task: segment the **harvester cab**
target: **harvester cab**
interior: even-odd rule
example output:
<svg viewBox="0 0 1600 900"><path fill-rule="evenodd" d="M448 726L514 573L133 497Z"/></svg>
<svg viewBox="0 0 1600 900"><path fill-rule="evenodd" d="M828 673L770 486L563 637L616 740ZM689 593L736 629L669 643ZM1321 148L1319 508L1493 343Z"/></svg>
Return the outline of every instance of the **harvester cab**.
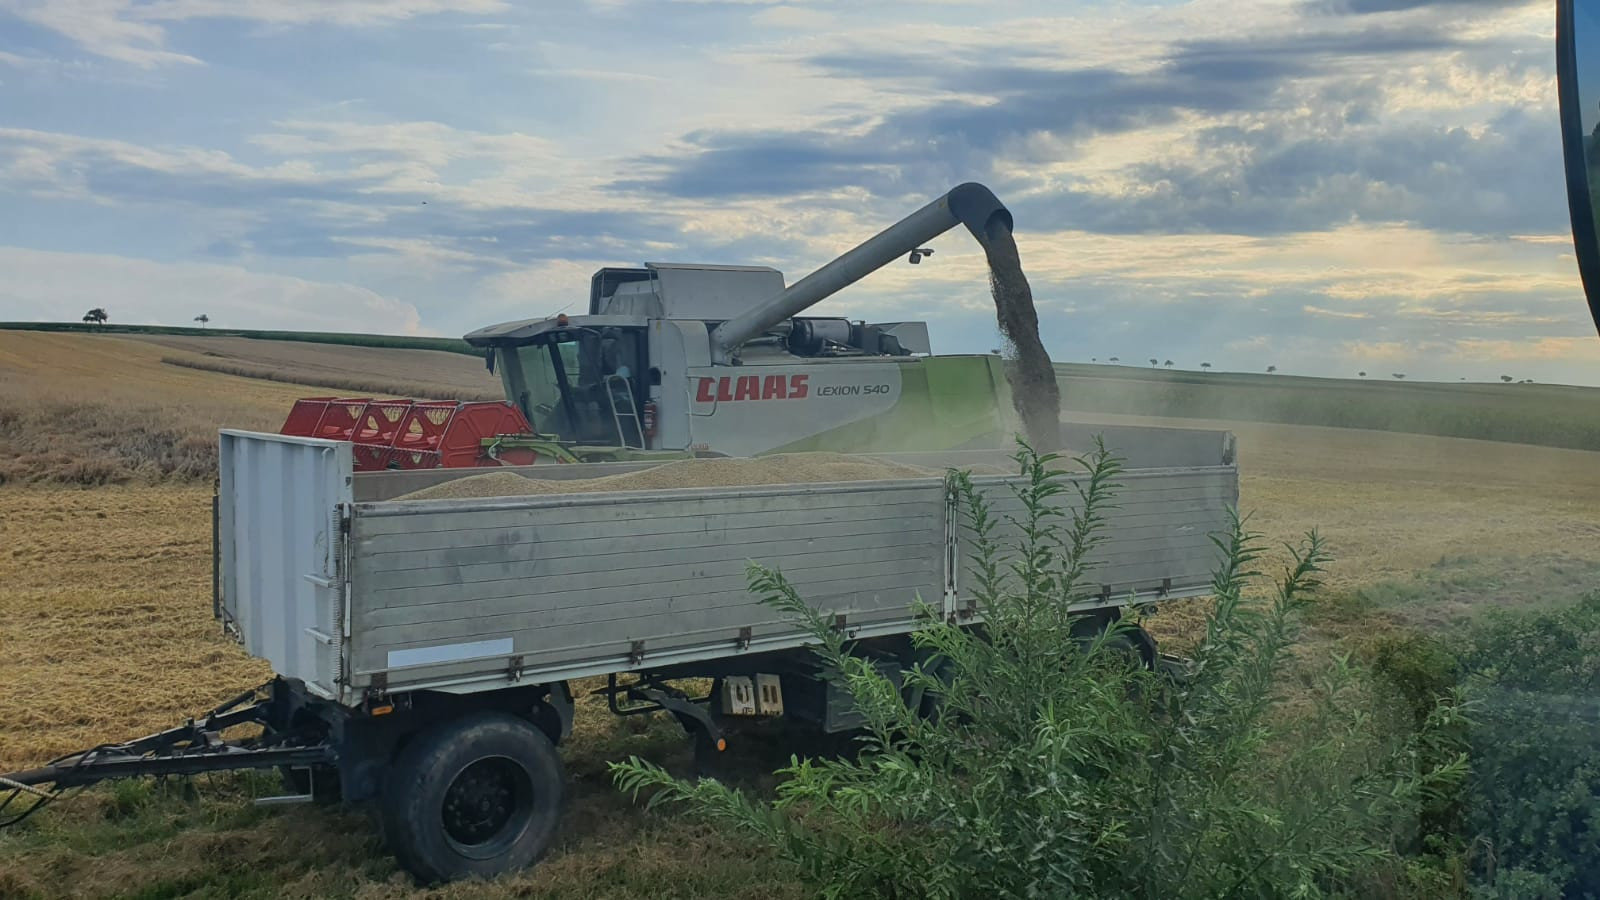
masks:
<svg viewBox="0 0 1600 900"><path fill-rule="evenodd" d="M500 375L508 402L522 414L536 433L558 443L646 450L652 436L644 420L648 393L642 376L649 370L644 322L632 317L586 317L577 323L564 316L535 323L515 323L486 331L505 331L486 345L489 367Z"/></svg>

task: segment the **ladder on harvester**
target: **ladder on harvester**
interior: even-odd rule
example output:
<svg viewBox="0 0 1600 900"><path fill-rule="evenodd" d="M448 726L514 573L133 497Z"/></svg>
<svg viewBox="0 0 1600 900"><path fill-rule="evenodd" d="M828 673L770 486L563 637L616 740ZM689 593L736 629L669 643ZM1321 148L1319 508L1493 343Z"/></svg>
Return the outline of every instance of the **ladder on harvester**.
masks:
<svg viewBox="0 0 1600 900"><path fill-rule="evenodd" d="M618 435L619 445L627 448L646 449L642 423L637 410L630 381L624 376L613 374L603 378L603 392L607 398ZM621 395L626 401L626 412L620 410L616 401L618 395L613 385L613 381L621 385ZM624 419L631 419L637 443L631 443L624 428Z"/></svg>

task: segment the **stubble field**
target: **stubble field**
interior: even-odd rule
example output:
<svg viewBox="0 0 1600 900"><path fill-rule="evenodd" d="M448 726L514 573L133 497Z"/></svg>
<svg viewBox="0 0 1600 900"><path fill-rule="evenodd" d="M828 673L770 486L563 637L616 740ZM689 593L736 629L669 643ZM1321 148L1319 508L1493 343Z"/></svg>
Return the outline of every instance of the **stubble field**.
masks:
<svg viewBox="0 0 1600 900"><path fill-rule="evenodd" d="M162 728L267 678L268 670L222 638L210 616L209 481L198 476L218 425L275 429L292 399L318 390L166 364L161 356L205 351L127 338L0 332L0 771L32 765L57 754ZM575 739L565 749L572 797L561 840L541 867L493 884L421 892L393 867L362 815L323 808L258 809L248 799L278 790L268 775L202 779L190 787L134 783L89 791L0 836L0 896L248 896L799 897L783 870L708 828L669 813L644 812L610 789L604 762L635 753L683 768L688 754L673 725L612 719L592 696L582 702ZM1308 652L1320 652L1396 622L1429 628L1491 606L1568 600L1600 580L1600 453L1516 444L1298 425L1186 420L1167 424L1232 428L1239 438L1243 509L1256 529L1284 541L1318 526L1337 558L1329 576L1328 603L1345 613L1315 620ZM1193 604L1157 615L1150 626L1176 647L1191 633L1200 608ZM734 746L755 772L783 747L759 743ZM304 365L251 345L250 365ZM1104 422L1147 421L1095 413L1074 418ZM400 372L415 361L400 356L391 363Z"/></svg>

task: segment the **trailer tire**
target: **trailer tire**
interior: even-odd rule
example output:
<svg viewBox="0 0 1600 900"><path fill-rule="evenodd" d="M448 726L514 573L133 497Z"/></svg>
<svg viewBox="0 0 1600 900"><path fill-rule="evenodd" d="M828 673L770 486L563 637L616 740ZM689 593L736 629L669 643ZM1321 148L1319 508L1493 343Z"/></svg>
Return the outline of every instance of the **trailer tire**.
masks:
<svg viewBox="0 0 1600 900"><path fill-rule="evenodd" d="M1139 668L1152 671L1156 670L1159 659L1159 650L1154 637L1142 627L1134 627L1113 638L1109 645L1109 649L1127 654L1135 660Z"/></svg>
<svg viewBox="0 0 1600 900"><path fill-rule="evenodd" d="M482 712L456 719L418 735L402 750L387 778L381 805L385 839L402 866L426 884L479 876L487 878L530 866L547 850L559 821L565 779L560 758L547 735L527 720L502 712Z"/></svg>

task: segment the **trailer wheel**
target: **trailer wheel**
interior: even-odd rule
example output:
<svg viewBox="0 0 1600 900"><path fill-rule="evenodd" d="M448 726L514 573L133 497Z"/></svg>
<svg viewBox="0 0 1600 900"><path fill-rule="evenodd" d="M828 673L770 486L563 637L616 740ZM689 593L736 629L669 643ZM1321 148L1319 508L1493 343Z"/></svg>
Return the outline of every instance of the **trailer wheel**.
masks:
<svg viewBox="0 0 1600 900"><path fill-rule="evenodd" d="M387 779L381 807L385 838L402 866L426 883L471 877L490 877L529 866L541 856L552 840L559 817L565 778L560 760L548 736L528 721L505 713L485 712L460 718L417 736L401 753Z"/></svg>
<svg viewBox="0 0 1600 900"><path fill-rule="evenodd" d="M1136 662L1139 668L1154 671L1159 661L1159 651L1154 637L1142 627L1135 627L1115 637L1108 648L1114 651L1126 653Z"/></svg>

